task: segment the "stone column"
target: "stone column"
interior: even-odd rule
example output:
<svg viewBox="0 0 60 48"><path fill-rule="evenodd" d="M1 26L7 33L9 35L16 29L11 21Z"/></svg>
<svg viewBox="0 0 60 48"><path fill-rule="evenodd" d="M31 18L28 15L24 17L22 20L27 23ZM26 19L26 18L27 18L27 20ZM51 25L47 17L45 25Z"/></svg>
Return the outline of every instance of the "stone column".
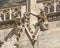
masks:
<svg viewBox="0 0 60 48"><path fill-rule="evenodd" d="M50 13L50 6L48 6L48 13Z"/></svg>
<svg viewBox="0 0 60 48"><path fill-rule="evenodd" d="M10 13L9 11L10 15L11 16L9 16L11 21L12 17L12 11L10 7Z"/></svg>
<svg viewBox="0 0 60 48"><path fill-rule="evenodd" d="M36 6L37 8L36 4L36 0L30 0L30 11L36 13Z"/></svg>
<svg viewBox="0 0 60 48"><path fill-rule="evenodd" d="M26 11L29 12L30 12L30 4L31 4L30 0L27 0L26 3L27 3L26 7Z"/></svg>
<svg viewBox="0 0 60 48"><path fill-rule="evenodd" d="M54 12L56 12L56 7L57 5L56 0L54 0Z"/></svg>
<svg viewBox="0 0 60 48"><path fill-rule="evenodd" d="M36 4L36 0L27 0L27 12L31 12L33 14L37 15L37 13L36 10L37 12L36 7L37 7ZM34 29L33 23L35 25L37 22L37 17L33 15L30 14L30 26L33 31L34 33L35 31L35 27ZM36 43L35 45L34 43L33 48L38 48Z"/></svg>
<svg viewBox="0 0 60 48"><path fill-rule="evenodd" d="M21 6L21 17L23 17L23 15L26 11L26 6L24 5L25 6Z"/></svg>
<svg viewBox="0 0 60 48"><path fill-rule="evenodd" d="M37 13L36 10L37 12L36 7L37 7L36 4L36 0L30 0L30 12L36 15L37 15ZM37 17L33 16L35 15L30 15L30 25L33 31L34 30L35 31L33 24L35 25L37 22Z"/></svg>
<svg viewBox="0 0 60 48"><path fill-rule="evenodd" d="M6 14L4 14L4 21L6 21Z"/></svg>

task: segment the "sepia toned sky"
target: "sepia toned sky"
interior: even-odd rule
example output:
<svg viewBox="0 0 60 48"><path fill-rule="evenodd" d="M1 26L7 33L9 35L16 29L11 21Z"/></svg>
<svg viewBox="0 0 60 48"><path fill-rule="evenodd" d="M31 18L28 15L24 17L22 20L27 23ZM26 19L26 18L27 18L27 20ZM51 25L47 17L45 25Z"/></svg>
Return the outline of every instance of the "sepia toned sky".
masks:
<svg viewBox="0 0 60 48"><path fill-rule="evenodd" d="M10 3L17 2L23 2L27 0L0 0L0 6L1 6L6 3Z"/></svg>

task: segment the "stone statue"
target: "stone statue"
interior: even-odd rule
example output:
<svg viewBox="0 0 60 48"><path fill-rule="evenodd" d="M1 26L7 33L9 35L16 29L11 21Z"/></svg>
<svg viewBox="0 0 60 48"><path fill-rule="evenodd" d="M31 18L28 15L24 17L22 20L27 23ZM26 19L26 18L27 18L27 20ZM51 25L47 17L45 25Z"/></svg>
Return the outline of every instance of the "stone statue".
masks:
<svg viewBox="0 0 60 48"><path fill-rule="evenodd" d="M48 24L47 17L44 11L40 9L41 12L39 13L38 22L41 30L47 30L48 28L47 29Z"/></svg>
<svg viewBox="0 0 60 48"><path fill-rule="evenodd" d="M29 13L38 18L38 23L37 23L33 26L37 27L38 26L39 27L40 25L40 29L43 31L49 29L47 28L48 24L47 17L45 13L41 8L39 14L40 15L36 15L32 13Z"/></svg>

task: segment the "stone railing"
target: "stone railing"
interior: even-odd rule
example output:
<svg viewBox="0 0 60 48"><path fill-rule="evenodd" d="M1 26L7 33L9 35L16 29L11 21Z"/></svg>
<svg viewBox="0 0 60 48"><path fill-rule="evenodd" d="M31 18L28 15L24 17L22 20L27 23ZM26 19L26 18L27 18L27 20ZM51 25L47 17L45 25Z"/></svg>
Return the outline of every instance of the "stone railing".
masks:
<svg viewBox="0 0 60 48"><path fill-rule="evenodd" d="M15 7L7 8L1 8L0 11L0 21L12 20L14 17L18 17L18 19L21 15L21 7L19 6Z"/></svg>
<svg viewBox="0 0 60 48"><path fill-rule="evenodd" d="M0 29L12 27L14 27L16 24L15 20L16 18L19 25L20 23L21 11L21 7L20 6L16 6L14 7L10 7L0 8Z"/></svg>

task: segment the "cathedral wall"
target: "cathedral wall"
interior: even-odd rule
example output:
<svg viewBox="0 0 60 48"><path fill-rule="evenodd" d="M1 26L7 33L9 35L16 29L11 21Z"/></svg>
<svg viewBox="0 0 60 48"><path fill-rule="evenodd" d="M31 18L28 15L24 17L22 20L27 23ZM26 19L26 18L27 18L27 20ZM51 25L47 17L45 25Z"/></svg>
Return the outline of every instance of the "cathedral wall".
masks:
<svg viewBox="0 0 60 48"><path fill-rule="evenodd" d="M19 47L20 48L60 48L60 26L59 28L60 24L59 22L60 22L60 21L56 21L57 22L49 22L48 25L48 29L50 30L44 31L40 31L37 39L33 47L33 45L32 45L30 40L29 39L29 38L24 31L19 39L19 43L18 41ZM4 42L3 43L1 48L15 48L17 47L13 45L15 44L17 40L16 41L17 36L13 33L15 32L11 30L13 30L13 28L9 28L11 29L6 29L0 30L0 41ZM40 7L42 9L44 9L44 5L43 7L42 3L38 4L33 5L35 4L33 3L30 4L34 6L31 6L32 10L31 8L31 12L38 15L40 11ZM33 23L34 25L37 21L36 22L37 18L31 15L30 16L31 20L30 18L31 23L30 21L31 25L32 23L31 28L34 29L32 26L33 26ZM22 14L20 15L24 16L23 15L26 10L25 11L25 6L22 6L22 10L21 8ZM35 2L32 0L31 0L31 1ZM36 9L33 8L37 7L36 8Z"/></svg>
<svg viewBox="0 0 60 48"><path fill-rule="evenodd" d="M36 42L34 46L34 48L60 48L60 28L54 28L56 29L52 29L45 31L41 31L40 30L39 35ZM13 37L11 33L10 36L11 34L11 38L8 37L7 41L5 41L6 36L8 36L8 35L11 31L13 29L3 29L5 30L0 30L0 40L4 43L1 48L6 48L7 46L7 48L11 46L13 46L10 48L14 47L13 48L17 47L13 45L16 43L16 37L17 37L14 33ZM25 32L23 32L21 37L20 38L19 43L19 47L24 48L33 48L33 47L28 37Z"/></svg>

